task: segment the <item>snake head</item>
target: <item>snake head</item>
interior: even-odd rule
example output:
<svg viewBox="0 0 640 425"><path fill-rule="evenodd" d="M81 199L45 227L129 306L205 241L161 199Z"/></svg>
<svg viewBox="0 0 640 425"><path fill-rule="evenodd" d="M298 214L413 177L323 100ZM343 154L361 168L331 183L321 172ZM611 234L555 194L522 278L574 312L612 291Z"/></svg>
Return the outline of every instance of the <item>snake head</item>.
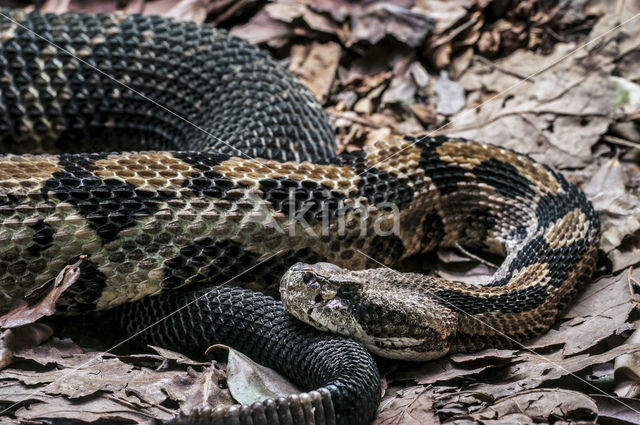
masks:
<svg viewBox="0 0 640 425"><path fill-rule="evenodd" d="M353 316L351 306L356 303L365 282L360 279L350 271L329 263L320 263L314 264L296 263L286 272L281 281L280 290L282 301L286 309L298 319L320 329L351 336L360 332L360 326Z"/></svg>

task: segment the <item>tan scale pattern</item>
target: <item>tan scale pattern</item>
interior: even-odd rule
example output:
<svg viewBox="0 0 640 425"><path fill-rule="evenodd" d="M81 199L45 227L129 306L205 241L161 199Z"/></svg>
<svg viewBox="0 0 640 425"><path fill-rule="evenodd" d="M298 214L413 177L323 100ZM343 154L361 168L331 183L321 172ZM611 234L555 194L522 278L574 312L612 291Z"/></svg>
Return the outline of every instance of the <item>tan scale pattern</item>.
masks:
<svg viewBox="0 0 640 425"><path fill-rule="evenodd" d="M110 154L108 158L95 161L97 169L93 172L103 179L118 178L142 190L178 189L184 182L188 178L199 172L196 168L175 157L168 152L143 152L141 153L128 153Z"/></svg>
<svg viewBox="0 0 640 425"><path fill-rule="evenodd" d="M544 234L544 238L551 247L558 248L566 246L586 237L589 230L587 219L584 213L578 209L574 209L568 213L563 217L551 225Z"/></svg>
<svg viewBox="0 0 640 425"><path fill-rule="evenodd" d="M0 189L3 195L32 192L36 192L41 188L45 181L49 179L53 173L63 170L63 167L58 164L58 157L54 156L6 155L0 163Z"/></svg>
<svg viewBox="0 0 640 425"><path fill-rule="evenodd" d="M346 195L351 194L359 179L354 170L348 167L341 167L333 164L327 165L314 164L307 162L295 163L291 162L285 163L269 160L253 159L249 160L236 157L232 157L213 168L218 172L235 181L241 186L252 187L258 187L258 181L265 179L277 179L310 180L315 181L336 192Z"/></svg>
<svg viewBox="0 0 640 425"><path fill-rule="evenodd" d="M366 159L366 163L368 167L372 167L392 173L402 177L407 177L416 173L422 175L425 173L417 167L421 156L421 149L410 141L400 139L387 142L379 142L373 147L365 147Z"/></svg>

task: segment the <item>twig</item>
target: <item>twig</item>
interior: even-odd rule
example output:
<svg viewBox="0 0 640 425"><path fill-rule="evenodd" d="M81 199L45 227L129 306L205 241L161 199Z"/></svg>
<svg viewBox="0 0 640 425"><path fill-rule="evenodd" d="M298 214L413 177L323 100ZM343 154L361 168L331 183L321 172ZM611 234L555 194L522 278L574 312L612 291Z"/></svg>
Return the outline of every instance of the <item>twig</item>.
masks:
<svg viewBox="0 0 640 425"><path fill-rule="evenodd" d="M530 83L534 83L536 81L532 78L528 78L522 75L504 68L498 65L484 57L480 55L475 55L476 59L494 69L499 71L503 73L520 79Z"/></svg>
<svg viewBox="0 0 640 425"><path fill-rule="evenodd" d="M640 149L640 144L638 143L617 137L609 135L606 135L602 138L606 141L614 144L632 148L635 149Z"/></svg>
<svg viewBox="0 0 640 425"><path fill-rule="evenodd" d="M352 122L364 125L370 127L378 129L383 127L383 126L375 124L362 118L352 116L348 115L344 115L334 112L330 111L326 111L327 114L331 116L336 118L345 119Z"/></svg>
<svg viewBox="0 0 640 425"><path fill-rule="evenodd" d="M458 243L456 241L455 247L460 250L463 254L474 260L475 260L488 267L495 269L499 268L499 265L494 264L476 255L471 253L465 249Z"/></svg>

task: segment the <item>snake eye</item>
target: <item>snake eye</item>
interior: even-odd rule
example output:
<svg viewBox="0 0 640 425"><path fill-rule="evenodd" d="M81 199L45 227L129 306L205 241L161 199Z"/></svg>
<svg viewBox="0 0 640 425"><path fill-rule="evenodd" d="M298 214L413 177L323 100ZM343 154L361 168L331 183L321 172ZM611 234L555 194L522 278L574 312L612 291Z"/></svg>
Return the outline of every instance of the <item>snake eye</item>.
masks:
<svg viewBox="0 0 640 425"><path fill-rule="evenodd" d="M312 279L313 279L314 275L312 272L305 272L303 275L302 279L305 284L309 284Z"/></svg>
<svg viewBox="0 0 640 425"><path fill-rule="evenodd" d="M352 286L348 285L344 285L339 287L336 294L339 298L348 300L354 297L356 293L355 289Z"/></svg>

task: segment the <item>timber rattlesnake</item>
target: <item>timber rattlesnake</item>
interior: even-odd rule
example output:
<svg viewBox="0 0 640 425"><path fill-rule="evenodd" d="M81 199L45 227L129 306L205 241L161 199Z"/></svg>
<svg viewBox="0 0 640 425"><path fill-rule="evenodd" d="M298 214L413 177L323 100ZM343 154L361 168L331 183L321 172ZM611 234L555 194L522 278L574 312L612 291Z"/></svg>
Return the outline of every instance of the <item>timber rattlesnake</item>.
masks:
<svg viewBox="0 0 640 425"><path fill-rule="evenodd" d="M154 342L196 352L214 342L225 342L282 371L307 389L322 388L298 397L192 414L176 420L190 423L317 424L366 424L373 418L381 393L376 365L363 347L349 339L325 335L291 318L277 301L251 290L276 293L280 277L293 263L326 261L354 270L393 264L410 255L456 244L507 256L487 288L382 271L349 272L299 265L290 271L282 285L286 293L310 297L310 303L287 301L299 317L342 333L348 323L370 348L382 353L397 349L414 357L430 358L450 350L467 350L509 342L477 318L510 337L522 339L544 332L592 270L599 237L599 219L584 195L556 171L506 149L445 137L401 140L336 157L333 136L322 110L306 88L256 48L211 28L154 17L98 14L58 15L4 11L0 19L0 137L3 151L12 153L0 157L0 313L8 312L11 302L28 294L81 255L87 255L80 278L58 301L61 312L72 313L119 307L119 316L132 333L188 302L196 301L144 335ZM372 277L399 284L396 294L382 302L377 289L361 293L359 285ZM227 283L213 290L186 290L195 285ZM328 306L341 316L333 322L320 312ZM348 283L341 290L332 279ZM163 292L172 296L145 297Z"/></svg>

